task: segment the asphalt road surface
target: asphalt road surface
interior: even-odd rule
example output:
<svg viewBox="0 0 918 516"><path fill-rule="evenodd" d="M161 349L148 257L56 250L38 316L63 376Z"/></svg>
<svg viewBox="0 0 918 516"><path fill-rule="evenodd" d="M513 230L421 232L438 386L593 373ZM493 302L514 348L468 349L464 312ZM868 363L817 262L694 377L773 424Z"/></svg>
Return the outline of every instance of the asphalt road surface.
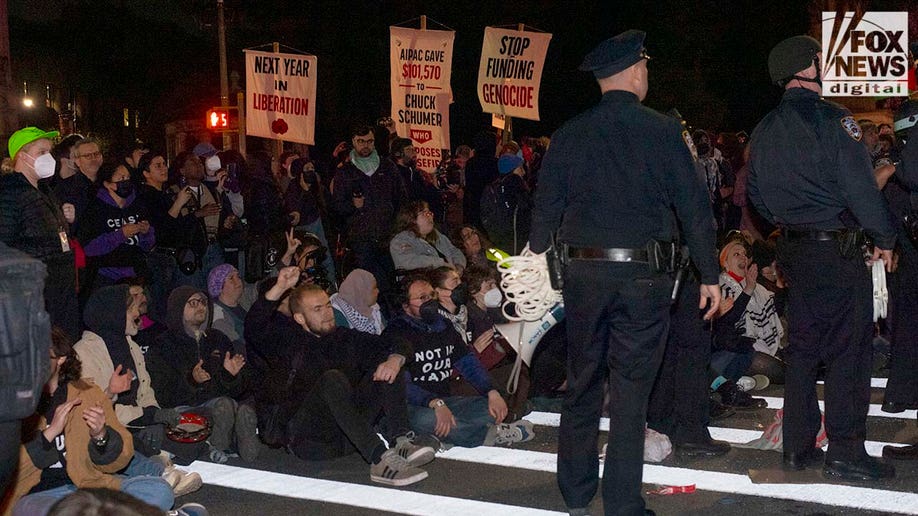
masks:
<svg viewBox="0 0 918 516"><path fill-rule="evenodd" d="M185 469L201 472L205 485L201 490L179 499L176 505L192 501L204 504L213 515L319 514L324 515L401 514L457 515L461 516L567 514L555 478L558 413L536 412L526 417L535 423L536 439L512 448L454 448L438 455L435 461L425 467L430 474L426 480L404 488L390 488L369 482L369 467L357 454L326 462L304 462L279 450L269 450L252 464L234 458L224 465L198 461ZM823 479L820 471L792 479L795 483L753 483L748 476L749 470L775 470L780 468L781 454L774 451L733 448L726 456L710 459L681 459L671 455L659 464L644 464L645 492L667 485L696 485L696 491L690 494L644 495L649 507L659 515L817 515L918 514L918 463L898 461L896 479L872 483L847 483ZM878 456L883 443L912 443L918 440L915 411L888 415L879 411L886 379L874 377L871 413L868 419L868 452ZM783 403L783 386L773 386L755 394L767 398L770 407L737 414L711 424L714 437L737 443L747 442L761 435ZM602 514L602 501L598 493L591 507L594 514ZM597 454L605 441L608 420L603 422Z"/></svg>

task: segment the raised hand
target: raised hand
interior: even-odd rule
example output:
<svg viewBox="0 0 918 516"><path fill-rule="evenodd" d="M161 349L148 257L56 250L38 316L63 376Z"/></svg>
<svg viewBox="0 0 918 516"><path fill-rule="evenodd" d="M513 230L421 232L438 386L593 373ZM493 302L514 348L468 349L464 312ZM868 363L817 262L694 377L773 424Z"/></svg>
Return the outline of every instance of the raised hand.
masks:
<svg viewBox="0 0 918 516"><path fill-rule="evenodd" d="M204 360L200 359L193 369L192 374L193 379L197 383L204 383L210 380L211 376L203 367L203 361Z"/></svg>

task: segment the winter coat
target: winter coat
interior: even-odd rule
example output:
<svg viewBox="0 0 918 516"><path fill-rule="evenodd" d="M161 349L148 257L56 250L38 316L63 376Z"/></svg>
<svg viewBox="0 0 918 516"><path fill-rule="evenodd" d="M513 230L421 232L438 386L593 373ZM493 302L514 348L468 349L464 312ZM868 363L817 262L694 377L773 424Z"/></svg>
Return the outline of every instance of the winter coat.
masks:
<svg viewBox="0 0 918 516"><path fill-rule="evenodd" d="M372 175L367 175L351 163L345 164L334 177L332 209L346 221L347 243L376 243L382 246L390 234L392 224L401 205L406 200L406 193L400 175L390 160L381 159L379 167ZM355 207L353 201L355 191L363 194L364 206L359 209Z"/></svg>
<svg viewBox="0 0 918 516"><path fill-rule="evenodd" d="M60 233L70 231L61 209L61 203L53 193L40 181L36 189L20 172L0 176L0 240L12 247L20 250L39 260L69 260L72 267L73 251L63 252Z"/></svg>
<svg viewBox="0 0 918 516"><path fill-rule="evenodd" d="M67 389L67 401L80 397L83 403L73 407L63 433L66 450L66 473L72 483L79 488L102 488L120 490L121 480L116 473L126 467L133 457L134 452L132 436L118 420L110 402L98 386L85 380L78 380L58 387ZM14 482L10 489L11 494L4 498L0 510L5 516L17 501L40 482L42 471L58 462L60 458L59 451L40 434L20 447L19 462ZM82 418L82 410L97 405L101 406L105 414L106 436L109 441L102 453L91 443L89 428ZM43 414L39 419L37 428L46 428L48 424Z"/></svg>
<svg viewBox="0 0 918 516"><path fill-rule="evenodd" d="M210 328L209 320L203 325L198 340L186 333L183 317L184 308L189 298L202 291L190 286L181 286L172 291L168 299L166 325L168 329L157 337L154 344L148 352L147 363L157 398L162 406L168 407L185 406L199 406L212 399L223 396L240 399L245 395L249 387L250 367L246 366L234 377L223 366L225 353L233 354L233 343L220 331ZM199 360L203 360L202 368L210 374L211 379L199 384L192 378L192 371ZM212 314L212 307L208 307L208 312Z"/></svg>
<svg viewBox="0 0 918 516"><path fill-rule="evenodd" d="M446 236L438 232L437 242L433 245L424 239L419 237L412 230L405 230L395 235L388 246L396 269L412 270L447 265L453 265L462 268L466 267L466 259L464 253L455 247Z"/></svg>

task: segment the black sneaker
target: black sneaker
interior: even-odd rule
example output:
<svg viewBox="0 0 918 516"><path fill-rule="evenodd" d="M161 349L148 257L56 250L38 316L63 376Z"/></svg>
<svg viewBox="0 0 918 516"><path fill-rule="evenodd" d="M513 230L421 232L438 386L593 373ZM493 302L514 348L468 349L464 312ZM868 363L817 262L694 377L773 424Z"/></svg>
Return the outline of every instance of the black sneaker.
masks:
<svg viewBox="0 0 918 516"><path fill-rule="evenodd" d="M750 395L739 388L736 383L728 380L718 387L716 391L720 396L722 404L737 410L753 410L767 407L767 401L761 398L754 398Z"/></svg>

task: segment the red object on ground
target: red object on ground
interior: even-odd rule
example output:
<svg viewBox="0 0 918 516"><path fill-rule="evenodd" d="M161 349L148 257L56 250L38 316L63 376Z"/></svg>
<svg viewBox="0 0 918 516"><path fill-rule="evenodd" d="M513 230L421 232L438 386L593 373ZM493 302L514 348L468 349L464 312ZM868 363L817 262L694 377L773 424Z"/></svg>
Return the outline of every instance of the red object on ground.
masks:
<svg viewBox="0 0 918 516"><path fill-rule="evenodd" d="M661 495L686 494L694 493L696 489L696 484L681 486L663 486L658 489L649 491L645 494L652 495Z"/></svg>

